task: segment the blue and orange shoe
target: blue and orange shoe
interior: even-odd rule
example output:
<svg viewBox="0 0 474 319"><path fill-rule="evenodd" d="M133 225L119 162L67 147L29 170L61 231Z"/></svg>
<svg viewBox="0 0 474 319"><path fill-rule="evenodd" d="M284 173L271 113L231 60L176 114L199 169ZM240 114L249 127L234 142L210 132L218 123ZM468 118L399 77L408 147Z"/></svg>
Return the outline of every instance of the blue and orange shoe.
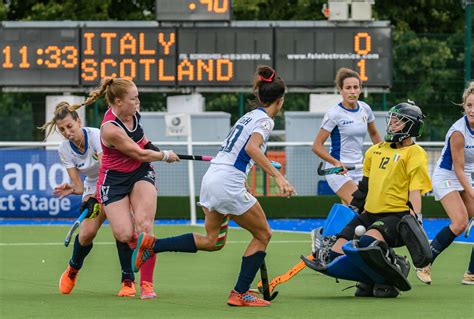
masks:
<svg viewBox="0 0 474 319"><path fill-rule="evenodd" d="M64 271L60 278L59 285L59 289L62 295L63 294L70 294L74 287L76 283L77 277L79 270L72 267L68 265L67 269Z"/></svg>
<svg viewBox="0 0 474 319"><path fill-rule="evenodd" d="M132 267L134 272L138 272L142 265L151 257L155 254L153 250L155 239L153 236L144 233L140 233L138 239L137 246L134 250L132 256Z"/></svg>
<svg viewBox="0 0 474 319"><path fill-rule="evenodd" d="M257 307L261 307L270 306L271 304L270 302L263 299L259 298L254 295L249 291L246 292L241 294L234 290L233 289L230 293L227 303L228 305L233 306L242 306Z"/></svg>

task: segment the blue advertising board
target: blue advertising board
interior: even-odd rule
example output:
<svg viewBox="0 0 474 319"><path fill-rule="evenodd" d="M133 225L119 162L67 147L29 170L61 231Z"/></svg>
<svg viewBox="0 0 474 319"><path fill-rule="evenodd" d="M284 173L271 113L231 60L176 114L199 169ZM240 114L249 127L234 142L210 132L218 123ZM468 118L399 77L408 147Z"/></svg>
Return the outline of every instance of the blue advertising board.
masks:
<svg viewBox="0 0 474 319"><path fill-rule="evenodd" d="M81 196L77 195L68 196L61 199L53 196L53 190L56 186L69 181L69 177L66 170L61 163L58 155L57 150L21 150L13 149L11 150L1 150L0 157L0 218L74 218L78 216L81 202Z"/></svg>

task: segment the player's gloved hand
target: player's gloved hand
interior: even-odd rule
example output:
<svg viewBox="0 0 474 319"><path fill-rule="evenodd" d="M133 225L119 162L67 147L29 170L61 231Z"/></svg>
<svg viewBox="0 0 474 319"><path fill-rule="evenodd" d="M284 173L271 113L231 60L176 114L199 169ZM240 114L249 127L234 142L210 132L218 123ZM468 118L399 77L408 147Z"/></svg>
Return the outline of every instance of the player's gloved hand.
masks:
<svg viewBox="0 0 474 319"><path fill-rule="evenodd" d="M81 214L85 209L88 209L88 213L85 218L90 219L97 217L100 213L101 209L101 207L99 203L95 197L91 196L87 201L82 202L81 207L80 205L80 210Z"/></svg>
<svg viewBox="0 0 474 319"><path fill-rule="evenodd" d="M150 141L146 144L145 144L144 148L147 149L148 149L158 152L160 151L159 147L151 143L153 142Z"/></svg>
<svg viewBox="0 0 474 319"><path fill-rule="evenodd" d="M363 210L363 207L361 212L360 209L354 205L353 206L351 201L351 204L348 205L348 207L358 214L361 214Z"/></svg>

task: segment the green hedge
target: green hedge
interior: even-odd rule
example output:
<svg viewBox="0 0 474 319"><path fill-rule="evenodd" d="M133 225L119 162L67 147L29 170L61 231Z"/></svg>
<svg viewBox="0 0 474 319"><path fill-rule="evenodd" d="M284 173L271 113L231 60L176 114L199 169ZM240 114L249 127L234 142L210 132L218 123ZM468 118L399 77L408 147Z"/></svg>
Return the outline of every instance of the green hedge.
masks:
<svg viewBox="0 0 474 319"><path fill-rule="evenodd" d="M340 202L337 196L329 195L324 196L297 196L289 199L281 197L259 197L258 199L264 210L268 218L315 218L326 217L332 205ZM158 206L156 218L165 219L190 218L189 197L158 197ZM425 218L438 217L447 217L440 203L435 201L432 196L423 197L423 214ZM201 207L196 208L198 220L204 217Z"/></svg>

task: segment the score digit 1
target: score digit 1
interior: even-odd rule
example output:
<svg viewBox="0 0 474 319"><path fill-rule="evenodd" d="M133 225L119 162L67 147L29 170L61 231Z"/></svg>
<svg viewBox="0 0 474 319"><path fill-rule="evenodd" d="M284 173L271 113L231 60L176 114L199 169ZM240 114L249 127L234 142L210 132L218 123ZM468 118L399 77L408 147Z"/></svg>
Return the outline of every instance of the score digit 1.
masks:
<svg viewBox="0 0 474 319"><path fill-rule="evenodd" d="M354 37L354 50L357 54L362 55L366 55L370 53L371 51L371 36L366 32L358 32ZM365 59L361 59L357 64L358 68L359 66L359 70L360 76L362 81L367 81L368 79L367 75L366 74L366 61ZM361 48L361 39L365 39L365 48Z"/></svg>

